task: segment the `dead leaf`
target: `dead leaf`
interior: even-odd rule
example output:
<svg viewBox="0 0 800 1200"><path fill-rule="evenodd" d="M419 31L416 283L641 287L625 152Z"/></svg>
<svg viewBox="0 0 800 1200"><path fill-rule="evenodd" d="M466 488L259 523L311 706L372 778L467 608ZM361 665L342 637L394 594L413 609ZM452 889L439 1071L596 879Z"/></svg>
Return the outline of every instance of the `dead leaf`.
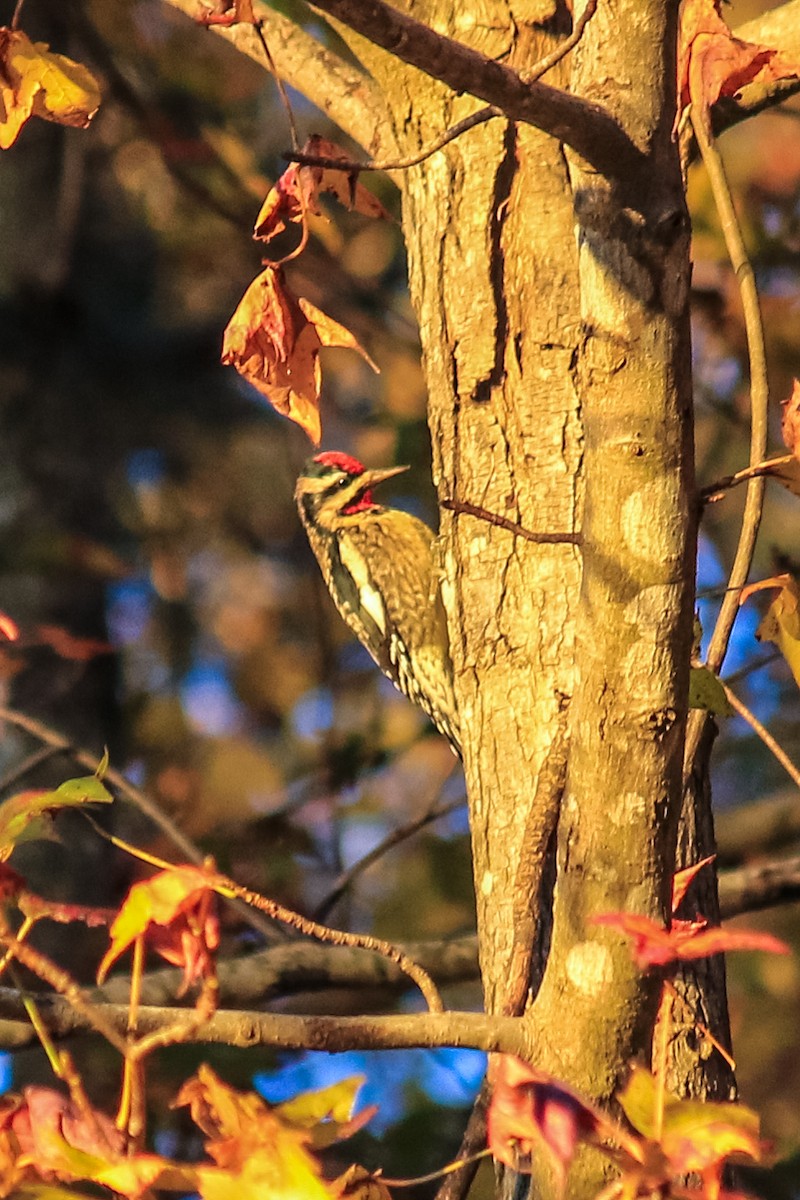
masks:
<svg viewBox="0 0 800 1200"><path fill-rule="evenodd" d="M302 148L302 153L323 158L344 160L342 169L297 164L293 163L284 171L268 194L255 222L254 237L267 243L286 229L289 223L305 224L308 212L317 216L324 215L317 201L320 193L331 193L347 208L372 218L391 219L389 214L377 198L359 180L357 171L347 167L348 155L340 146L317 135L312 135Z"/></svg>
<svg viewBox="0 0 800 1200"><path fill-rule="evenodd" d="M795 378L791 395L782 402L782 433L784 444L796 459L800 459L800 381Z"/></svg>
<svg viewBox="0 0 800 1200"><path fill-rule="evenodd" d="M774 599L758 627L755 636L760 641L768 641L777 645L789 666L796 681L800 687L800 585L790 574L764 579L743 589L740 598L740 605L758 590L780 588L778 596Z"/></svg>
<svg viewBox="0 0 800 1200"><path fill-rule="evenodd" d="M710 129L710 109L721 96L734 96L743 87L757 78L779 79L800 74L800 65L792 63L775 49L743 41L733 35L720 14L721 0L683 0L681 5L678 53L678 112L676 128L689 103L706 127Z"/></svg>
<svg viewBox="0 0 800 1200"><path fill-rule="evenodd" d="M280 268L269 266L250 285L226 328L223 343L222 362L231 365L279 411L301 426L315 444L319 443L321 435L319 403L322 376L318 353L322 347L342 347L357 350L374 370L378 369L350 332L302 298L296 298L286 286Z"/></svg>
<svg viewBox="0 0 800 1200"><path fill-rule="evenodd" d="M353 1164L341 1175L335 1179L328 1185L331 1193L335 1200L392 1200L391 1194L386 1186L377 1174L371 1173L361 1166Z"/></svg>
<svg viewBox="0 0 800 1200"><path fill-rule="evenodd" d="M101 98L98 82L86 67L62 55L50 52L47 43L32 43L22 31L1 27L0 32L0 148L6 149L14 143L23 125L32 115L64 125L83 128L87 126L99 106Z"/></svg>

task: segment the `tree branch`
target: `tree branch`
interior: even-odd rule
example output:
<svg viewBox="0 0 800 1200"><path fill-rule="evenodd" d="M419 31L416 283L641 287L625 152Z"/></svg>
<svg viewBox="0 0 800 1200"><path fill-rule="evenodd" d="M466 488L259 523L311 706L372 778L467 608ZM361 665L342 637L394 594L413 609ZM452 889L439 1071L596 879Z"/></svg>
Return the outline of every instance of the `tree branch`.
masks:
<svg viewBox="0 0 800 1200"><path fill-rule="evenodd" d="M718 881L721 916L725 919L743 914L797 901L800 897L800 856L787 859L758 862L720 873Z"/></svg>
<svg viewBox="0 0 800 1200"><path fill-rule="evenodd" d="M304 992L336 988L363 989L383 989L388 994L409 989L408 977L392 962L379 956L346 946L322 945L312 942L292 942L234 958L221 958L217 965L220 1003L230 1006L254 1005ZM432 975L439 987L478 979L476 940L473 934L454 939L402 944L404 952ZM173 967L148 972L143 979L141 999L145 1005L167 1005L172 1004L184 978L182 971ZM89 993L91 999L98 1002L125 1003L129 994L131 982L126 974L120 973Z"/></svg>
<svg viewBox="0 0 800 1200"><path fill-rule="evenodd" d="M370 154L388 156L398 152L387 107L381 90L362 69L345 61L290 19L263 3L255 3L256 15L263 20L271 56L282 79L302 93ZM263 50L256 31L249 24L241 23L228 28L213 25L213 33L221 37L266 69ZM203 10L200 0L165 0L193 20Z"/></svg>
<svg viewBox="0 0 800 1200"><path fill-rule="evenodd" d="M533 125L568 145L597 170L610 178L630 184L646 167L647 159L613 118L602 106L539 82L528 84L515 71L403 14L381 0L315 0L313 7L334 18L389 53L460 93L468 93L502 110L509 119Z"/></svg>
<svg viewBox="0 0 800 1200"><path fill-rule="evenodd" d="M433 1048L446 1046L525 1055L524 1025L519 1019L469 1012L425 1013L407 1015L339 1017L303 1016L219 1010L209 1021L189 1033L184 1041L202 1044L222 1044L240 1048L263 1046L336 1052L353 1049ZM60 996L37 994L36 1003L51 1035L61 1038L91 1031L91 1022ZM22 996L13 989L0 988L0 1020L15 1023L12 1027L0 1025L0 1039L8 1034L15 1039L11 1046L2 1042L4 1048L17 1048L37 1041L34 1031L15 1024L27 1020ZM138 1036L149 1036L185 1022L186 1009L145 1006L138 1010L137 1027ZM98 1005L95 1011L106 1024L124 1036L129 1014L128 1005Z"/></svg>

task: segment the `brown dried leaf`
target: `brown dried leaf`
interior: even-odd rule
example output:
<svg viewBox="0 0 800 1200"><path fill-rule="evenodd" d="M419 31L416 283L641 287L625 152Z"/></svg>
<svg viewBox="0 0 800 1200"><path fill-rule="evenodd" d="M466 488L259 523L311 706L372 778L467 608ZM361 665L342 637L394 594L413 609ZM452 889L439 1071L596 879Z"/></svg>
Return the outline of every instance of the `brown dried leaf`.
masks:
<svg viewBox="0 0 800 1200"><path fill-rule="evenodd" d="M782 401L782 433L784 444L796 459L800 459L800 381L794 378L792 393L786 400Z"/></svg>
<svg viewBox="0 0 800 1200"><path fill-rule="evenodd" d="M710 124L710 109L721 96L732 96L757 77L764 79L778 79L800 74L800 64L793 63L772 48L746 42L734 36L720 14L721 0L684 0L681 7L678 54L678 111L677 126L681 115L690 103L708 128Z"/></svg>
<svg viewBox="0 0 800 1200"><path fill-rule="evenodd" d="M347 167L348 156L341 147L317 135L312 135L302 148L304 154L343 161L342 169L292 164L283 173L268 194L255 222L254 235L256 239L268 242L286 229L289 223L304 224L308 213L322 216L317 197L322 193L331 193L347 208L373 218L390 219L389 214L377 198L359 182L357 170Z"/></svg>
<svg viewBox="0 0 800 1200"><path fill-rule="evenodd" d="M231 365L279 411L301 426L316 445L321 437L319 406L321 382L319 351L323 346L356 349L374 369L378 369L349 330L337 323L306 300L297 298L287 289L280 268L269 266L250 285L226 328L223 343L222 362Z"/></svg>

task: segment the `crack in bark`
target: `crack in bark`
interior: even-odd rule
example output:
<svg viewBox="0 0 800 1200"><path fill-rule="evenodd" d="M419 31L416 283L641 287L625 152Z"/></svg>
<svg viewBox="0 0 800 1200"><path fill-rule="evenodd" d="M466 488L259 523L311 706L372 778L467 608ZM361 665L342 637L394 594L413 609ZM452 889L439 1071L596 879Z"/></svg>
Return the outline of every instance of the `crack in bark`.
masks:
<svg viewBox="0 0 800 1200"><path fill-rule="evenodd" d="M503 138L503 156L497 167L492 205L489 246L488 279L493 298L495 313L494 362L489 373L475 384L472 395L474 402L481 403L490 399L493 388L501 386L506 376L505 361L506 345L509 329L508 311L505 290L505 257L502 240L506 217L512 189L517 170L516 147L517 136L515 122L508 122Z"/></svg>

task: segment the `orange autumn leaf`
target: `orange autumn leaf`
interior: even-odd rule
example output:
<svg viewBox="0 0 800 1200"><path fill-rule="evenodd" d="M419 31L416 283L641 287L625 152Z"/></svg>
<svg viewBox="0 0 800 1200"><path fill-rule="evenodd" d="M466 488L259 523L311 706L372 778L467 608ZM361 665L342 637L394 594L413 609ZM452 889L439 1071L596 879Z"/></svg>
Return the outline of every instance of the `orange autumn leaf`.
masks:
<svg viewBox="0 0 800 1200"><path fill-rule="evenodd" d="M80 637L72 634L61 626L53 625L39 625L36 631L36 636L38 641L48 646L60 657L66 660L78 662L87 662L100 655L112 653L114 648L108 642L97 639Z"/></svg>
<svg viewBox="0 0 800 1200"><path fill-rule="evenodd" d="M6 614L0 612L0 635L11 641L17 641L20 636L20 629L16 622Z"/></svg>
<svg viewBox="0 0 800 1200"><path fill-rule="evenodd" d="M757 950L781 954L791 953L789 945L768 934L754 931L724 929L718 926L709 927L704 919L692 922L674 920L669 930L647 916L623 912L599 914L591 919L593 924L614 929L631 941L634 959L642 969L657 965L664 965L676 960L693 960L724 952L738 950Z"/></svg>
<svg viewBox="0 0 800 1200"><path fill-rule="evenodd" d="M706 127L710 127L710 109L720 97L734 95L757 77L775 79L797 75L800 71L800 65L790 62L775 49L743 41L733 35L720 14L721 0L684 0L681 6L678 53L678 120L690 103Z"/></svg>
<svg viewBox="0 0 800 1200"><path fill-rule="evenodd" d="M782 401L782 420L781 425L784 444L796 459L800 459L800 382L796 377L793 381L792 393L786 400Z"/></svg>
<svg viewBox="0 0 800 1200"><path fill-rule="evenodd" d="M32 115L67 126L86 127L99 106L101 98L98 83L87 68L62 55L50 52L46 43L32 43L22 31L1 27L0 32L0 148L6 149L14 143L22 127Z"/></svg>
<svg viewBox="0 0 800 1200"><path fill-rule="evenodd" d="M359 182L357 170L347 168L348 157L345 151L334 143L317 135L312 135L302 148L302 153L328 159L343 159L344 164L341 170L293 163L284 171L268 194L255 222L254 237L267 243L286 229L289 223L303 224L307 214L322 215L317 200L320 193L331 193L347 208L373 218L389 219L389 214L377 198Z"/></svg>
<svg viewBox="0 0 800 1200"><path fill-rule="evenodd" d="M250 285L226 328L223 343L222 362L231 365L279 411L301 426L315 444L319 443L321 435L319 400L321 385L320 349L324 347L341 347L357 350L377 372L375 365L350 332L302 298L296 298L286 287L280 267L267 267Z"/></svg>
<svg viewBox="0 0 800 1200"><path fill-rule="evenodd" d="M492 1097L487 1114L487 1140L493 1157L516 1170L530 1170L537 1152L545 1152L562 1184L579 1143L590 1139L599 1129L599 1118L578 1096L562 1084L511 1055L498 1055L491 1066Z"/></svg>
<svg viewBox="0 0 800 1200"><path fill-rule="evenodd" d="M691 866L676 872L673 877L671 910L674 914L685 896L693 880L705 866L713 862L717 855L710 855Z"/></svg>
<svg viewBox="0 0 800 1200"><path fill-rule="evenodd" d="M171 868L132 886L110 930L111 944L98 969L98 982L102 983L111 965L138 937L146 937L148 944L167 961L184 969L183 991L197 978L206 978L213 973L215 952L219 944L219 926L215 908L215 890L216 874L201 867L187 865Z"/></svg>

